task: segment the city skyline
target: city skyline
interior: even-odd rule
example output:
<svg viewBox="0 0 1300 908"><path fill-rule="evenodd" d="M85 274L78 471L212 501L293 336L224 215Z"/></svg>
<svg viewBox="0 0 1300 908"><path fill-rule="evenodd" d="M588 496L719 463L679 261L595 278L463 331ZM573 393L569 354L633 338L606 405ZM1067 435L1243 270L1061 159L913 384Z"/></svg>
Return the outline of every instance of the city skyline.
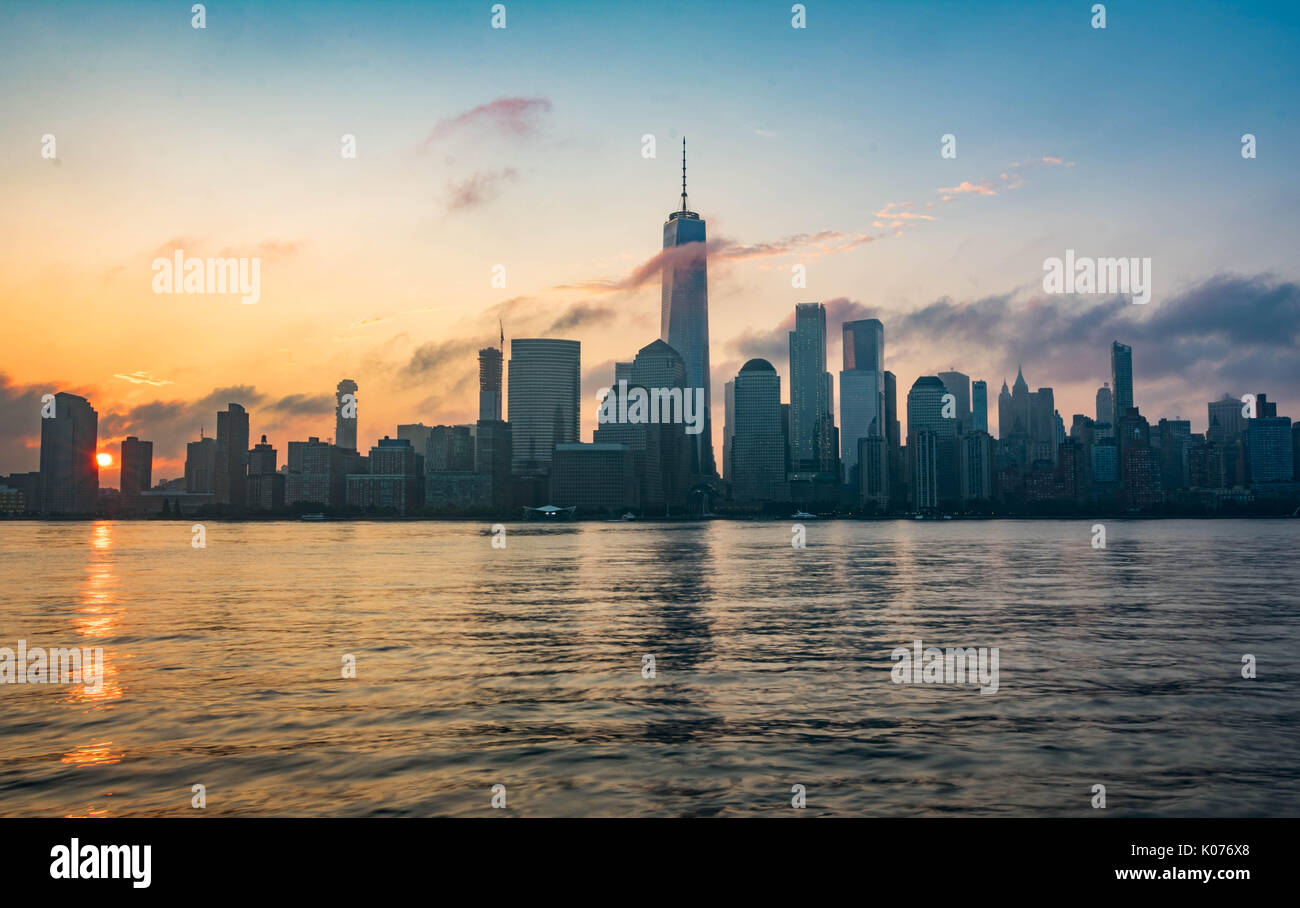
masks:
<svg viewBox="0 0 1300 908"><path fill-rule="evenodd" d="M877 68L909 67L887 95L863 88L829 101L815 90L820 81L874 83L847 35L866 27L865 13L845 4L819 4L805 33L728 3L683 19L627 7L613 28L580 3L544 22L518 12L505 34L492 35L475 11L395 4L387 21L356 24L357 38L340 38L338 11L288 4L228 11L257 46L291 42L290 59L232 44L219 16L200 34L143 9L81 7L72 25L37 6L16 6L1 42L7 75L42 88L4 99L0 180L15 204L0 219L0 284L9 325L0 348L0 472L36 469L40 395L65 390L95 401L105 446L134 435L155 442L155 476L178 476L185 446L218 408L241 400L274 446L330 431L334 381L305 382L304 375L351 376L369 395L357 434L374 440L403 423L459 424L474 421L474 355L498 336L571 338L582 343L580 438L595 429L595 389L656 332L663 250L652 226L676 195L681 134L690 134L692 196L709 231L710 389L721 390L750 358L768 359L790 390L787 337L795 304L820 300L828 311L827 363L839 364L840 322L879 317L891 339L890 369L903 387L954 366L997 387L1021 364L1052 389L1061 414L1085 413L1110 368L1104 346L1117 339L1146 352L1138 373L1144 412L1201 420L1204 401L1266 387L1284 403L1300 397L1295 355L1300 306L1291 246L1296 202L1284 154L1298 136L1285 99L1296 65L1270 50L1295 40L1297 18L1223 21L1168 3L1125 12L1125 29L1089 30L1072 10L1051 11L1027 25L1005 10L979 4L945 10L963 44L938 47L916 68L900 46L924 30L924 15L897 5L869 22ZM1044 295L1041 262L1065 251L1151 257L1156 293L1145 307L1117 298ZM182 248L188 255L259 255L265 287L254 306L218 294L162 296L150 292L150 259ZM636 110L626 105L657 37L707 44L720 33L728 84L710 87L686 72L660 73L657 94ZM124 65L122 31L156 51L159 69L190 86L180 100ZM1171 77L1134 106L1122 68L1138 54ZM627 55L624 71L594 79L580 48L594 39ZM309 73L337 110L306 103L286 121L279 100L301 98L290 69ZM197 103L224 142L169 132L166 122ZM356 40L394 62L337 72L338 50ZM575 69L538 78L537 54L569 50ZM418 36L434 28L455 41L433 62L420 52ZM95 86L59 70L72 60L104 75ZM239 73L217 93L202 77L212 67ZM1084 80L1092 91L1061 109L1061 89ZM1259 134L1259 158L1241 158L1240 135ZM455 91L439 94L412 86L441 84L460 66ZM1195 112L1179 102L1187 83L1203 88ZM790 85L767 74L771 64L803 74ZM956 135L957 158L940 158L941 136ZM38 154L44 134L59 140L54 161ZM342 158L338 140L355 135L358 157ZM723 447L721 419L711 420L715 459ZM114 231L102 230L102 210L121 212ZM530 38L524 52L501 46L518 33ZM806 288L791 286L795 264L806 265ZM492 286L493 265L506 266L505 287ZM259 100L258 83L278 86L270 100Z"/></svg>

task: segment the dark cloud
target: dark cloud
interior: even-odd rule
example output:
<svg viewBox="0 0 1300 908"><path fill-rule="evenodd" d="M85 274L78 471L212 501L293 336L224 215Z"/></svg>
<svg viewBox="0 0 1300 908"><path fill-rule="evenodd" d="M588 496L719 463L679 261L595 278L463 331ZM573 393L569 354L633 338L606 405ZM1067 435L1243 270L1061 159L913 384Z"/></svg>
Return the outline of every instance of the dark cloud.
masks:
<svg viewBox="0 0 1300 908"><path fill-rule="evenodd" d="M1152 407L1182 406L1183 412L1201 414L1204 403L1226 392L1267 391L1300 412L1300 285L1268 275L1221 274L1167 295L1140 306L1127 297L1027 296L1014 291L961 302L946 297L903 314L885 313L844 297L827 301L828 370L837 372L840 326L844 320L878 316L885 325L887 368L890 361L928 359L935 370L966 362L969 369L1006 369L1010 378L1020 364L1034 387L1109 380L1109 347L1114 340L1133 346L1138 383L1146 385ZM724 347L738 361L757 356L769 359L780 371L787 372L788 334L794 323L793 307L785 319L772 329L744 332ZM915 377L899 375L900 396ZM1000 384L1001 376L990 375L991 394Z"/></svg>
<svg viewBox="0 0 1300 908"><path fill-rule="evenodd" d="M544 334L549 335L569 332L597 325L605 324L617 317L619 313L612 307L581 303L577 303L572 305L547 328Z"/></svg>
<svg viewBox="0 0 1300 908"><path fill-rule="evenodd" d="M7 374L0 372L0 475L6 475L11 472L30 472L39 468L40 411L42 394L58 392L62 388L31 385L18 385L12 382Z"/></svg>
<svg viewBox="0 0 1300 908"><path fill-rule="evenodd" d="M454 211L477 207L495 198L501 183L514 180L518 173L512 168L507 168L501 171L477 172L463 180L448 182L448 209Z"/></svg>
<svg viewBox="0 0 1300 908"><path fill-rule="evenodd" d="M292 394L284 397L270 405L271 409L290 415L313 415L332 414L336 405L335 399L332 395L326 394L310 395L306 394Z"/></svg>

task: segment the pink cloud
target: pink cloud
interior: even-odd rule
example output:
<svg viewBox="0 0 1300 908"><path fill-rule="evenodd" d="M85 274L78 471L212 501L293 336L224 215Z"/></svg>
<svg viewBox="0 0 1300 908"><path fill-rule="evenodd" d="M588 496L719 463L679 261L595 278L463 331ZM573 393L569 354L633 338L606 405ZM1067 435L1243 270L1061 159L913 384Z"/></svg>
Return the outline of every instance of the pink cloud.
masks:
<svg viewBox="0 0 1300 908"><path fill-rule="evenodd" d="M523 136L533 133L536 129L538 115L550 111L553 105L547 98L503 97L481 105L453 117L439 120L425 139L418 145L418 150L424 151L433 144L455 133L468 129L487 128L506 135Z"/></svg>

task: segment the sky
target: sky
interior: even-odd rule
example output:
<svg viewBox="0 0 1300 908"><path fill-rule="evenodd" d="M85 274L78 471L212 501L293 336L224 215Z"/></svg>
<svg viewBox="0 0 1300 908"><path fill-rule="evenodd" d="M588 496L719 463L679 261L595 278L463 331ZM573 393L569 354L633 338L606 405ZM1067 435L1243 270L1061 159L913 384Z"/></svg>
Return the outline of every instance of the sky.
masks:
<svg viewBox="0 0 1300 908"><path fill-rule="evenodd" d="M461 424L477 417L476 351L498 336L566 337L582 341L582 441L592 440L599 387L659 332L661 224L680 203L680 138L688 137L690 206L707 220L715 449L720 455L722 386L754 355L776 365L788 401L788 339L795 303L822 301L828 308L828 371L839 373L841 321L876 316L886 324L885 367L897 374L900 412L915 378L954 368L989 383L991 429L996 429L996 391L1022 367L1031 388L1051 387L1067 428L1074 413L1092 414L1114 339L1134 346L1135 400L1148 419L1184 417L1203 432L1207 400L1266 391L1283 415L1300 416L1300 266L1297 258L1300 7L1293 3L1106 3L1106 29L1093 28L1092 2L808 2L805 29L791 28L791 2L506 2L506 28L491 28L491 3L208 2L205 29L192 28L190 3L5 2L0 14L0 474L38 468L40 395L64 390L86 395L99 412L100 448L113 454L126 434L155 440L154 480L183 475L184 442L215 431L215 411L237 401L251 412L251 431L285 452L288 440L333 436L333 387L344 377L356 380L361 448L407 423ZM1080 256L1150 258L1153 296L1145 306L1113 294L1045 294L1043 262L1070 249ZM152 262L181 248L187 256L259 258L261 299L245 306L235 294L155 294ZM806 288L792 287L792 265L806 266ZM1255 135L1257 157L1242 157L1243 134ZM956 157L940 156L942 136L955 136ZM343 135L355 136L356 157L342 155ZM117 485L117 467L101 472L101 485Z"/></svg>

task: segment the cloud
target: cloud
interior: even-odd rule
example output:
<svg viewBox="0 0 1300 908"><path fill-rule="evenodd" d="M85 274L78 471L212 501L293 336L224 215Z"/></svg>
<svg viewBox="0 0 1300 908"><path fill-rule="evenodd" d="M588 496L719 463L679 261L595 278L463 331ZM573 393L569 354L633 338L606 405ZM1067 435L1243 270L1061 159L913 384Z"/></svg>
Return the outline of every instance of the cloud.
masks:
<svg viewBox="0 0 1300 908"><path fill-rule="evenodd" d="M1020 363L1033 386L1056 386L1060 410L1069 424L1070 404L1062 402L1061 389L1073 387L1075 400L1082 400L1109 377L1109 348L1114 339L1133 347L1137 403L1153 423L1164 415L1193 414L1195 432L1204 428L1204 403L1225 393L1266 392L1281 403L1282 415L1300 416L1300 285L1265 274L1246 275L1223 273L1140 306L1121 296L1102 299L1013 290L963 302L944 297L903 313L884 312L846 298L827 300L828 371L838 372L838 349L842 321L877 316L885 325L886 367L898 373L900 408L916 374L929 374L951 365L989 382L994 396L1002 378L1012 376ZM718 358L741 362L759 355L784 372L788 356L788 334L794 323L793 310L772 330L746 331L722 343Z"/></svg>
<svg viewBox="0 0 1300 908"><path fill-rule="evenodd" d="M868 234L846 234L832 229L818 232L792 235L778 240L752 244L742 244L725 237L717 237L705 243L689 243L660 250L619 278L594 279L555 286L551 289L557 291L578 291L596 294L635 290L648 286L657 286L661 280L664 268L688 266L705 257L708 262L720 263L790 256L808 259L851 250L876 239Z"/></svg>
<svg viewBox="0 0 1300 908"><path fill-rule="evenodd" d="M124 380L133 384L144 384L152 386L161 386L173 383L169 380L161 379L156 378L146 371L141 370L123 374L119 373L112 377Z"/></svg>
<svg viewBox="0 0 1300 908"><path fill-rule="evenodd" d="M335 399L332 395L324 394L311 395L298 393L288 395L271 404L269 408L285 414L294 415L320 415L333 413L336 405Z"/></svg>
<svg viewBox="0 0 1300 908"><path fill-rule="evenodd" d="M476 172L466 179L448 182L448 209L454 211L479 206L495 197L501 183L516 180L517 173L512 167L501 171L491 172Z"/></svg>
<svg viewBox="0 0 1300 908"><path fill-rule="evenodd" d="M997 191L992 187L992 181L986 179L974 184L968 181L964 181L956 186L938 189L937 192L944 194L944 202L956 195L973 193L980 195L998 195Z"/></svg>
<svg viewBox="0 0 1300 908"><path fill-rule="evenodd" d="M619 313L614 307L593 305L586 303L577 303L572 305L547 328L544 334L549 335L572 332L592 326L606 324L617 317Z"/></svg>
<svg viewBox="0 0 1300 908"><path fill-rule="evenodd" d="M465 338L457 338L448 340L422 344L413 351L405 368L399 373L401 382L406 386L426 383L431 380L446 375L450 367L465 372L470 357L476 355L478 349L489 345L489 341L483 337L476 340Z"/></svg>
<svg viewBox="0 0 1300 908"><path fill-rule="evenodd" d="M480 129L492 131L503 135L522 137L536 132L538 115L551 111L552 105L548 99L541 97L526 98L517 96L499 98L453 117L438 121L425 139L418 144L418 150L422 151L454 134Z"/></svg>

